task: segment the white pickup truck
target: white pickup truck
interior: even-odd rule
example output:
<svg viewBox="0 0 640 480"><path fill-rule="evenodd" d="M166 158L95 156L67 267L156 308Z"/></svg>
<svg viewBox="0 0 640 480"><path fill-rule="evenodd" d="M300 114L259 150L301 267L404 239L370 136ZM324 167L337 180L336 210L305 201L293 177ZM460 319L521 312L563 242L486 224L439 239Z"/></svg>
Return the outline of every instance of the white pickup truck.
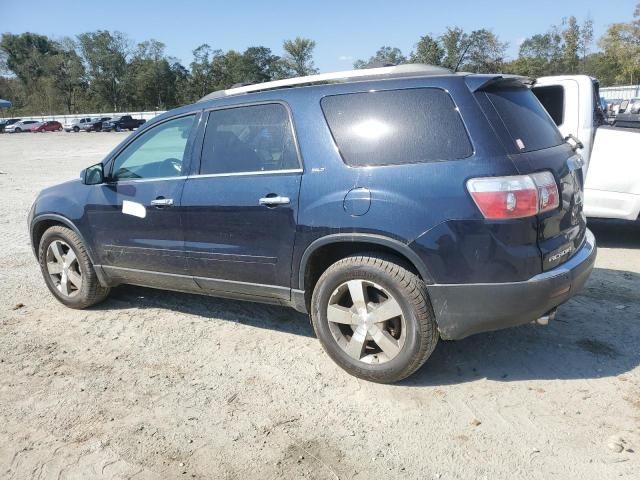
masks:
<svg viewBox="0 0 640 480"><path fill-rule="evenodd" d="M587 217L611 218L629 220L638 220L640 215L640 129L612 127L607 124L599 103L599 89L598 82L590 77L582 75L574 76L554 76L537 78L532 87L534 93L545 107L559 128L563 135L576 145L576 151L581 154L584 160L585 186L584 209Z"/></svg>

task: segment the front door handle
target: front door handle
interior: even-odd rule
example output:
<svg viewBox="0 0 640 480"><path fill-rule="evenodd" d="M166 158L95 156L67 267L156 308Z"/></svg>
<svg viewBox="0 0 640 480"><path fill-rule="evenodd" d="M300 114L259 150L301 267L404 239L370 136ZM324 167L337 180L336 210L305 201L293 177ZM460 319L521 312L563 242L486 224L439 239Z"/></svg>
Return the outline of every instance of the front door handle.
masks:
<svg viewBox="0 0 640 480"><path fill-rule="evenodd" d="M169 206L173 205L173 199L169 198L159 198L155 199L150 202L152 206L158 207L162 207Z"/></svg>
<svg viewBox="0 0 640 480"><path fill-rule="evenodd" d="M283 205L291 203L289 197L282 196L276 195L272 196L268 196L259 199L259 205L270 206Z"/></svg>

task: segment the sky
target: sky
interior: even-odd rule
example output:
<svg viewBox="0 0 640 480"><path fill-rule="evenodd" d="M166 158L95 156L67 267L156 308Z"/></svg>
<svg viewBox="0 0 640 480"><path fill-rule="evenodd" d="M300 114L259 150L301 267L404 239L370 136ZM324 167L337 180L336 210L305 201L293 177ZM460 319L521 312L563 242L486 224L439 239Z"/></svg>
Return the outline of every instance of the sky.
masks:
<svg viewBox="0 0 640 480"><path fill-rule="evenodd" d="M511 58L517 56L518 46L526 37L546 31L551 24L560 24L563 18L574 14L580 22L589 17L595 22L595 39L605 32L609 23L631 21L635 5L639 0L537 0L533 2L515 2L511 0L481 1L373 0L259 1L251 0L222 2L201 0L107 0L63 0L31 2L0 0L0 32L22 33L28 31L56 38L102 29L123 31L135 42L153 38L165 43L167 54L176 57L187 66L192 59L192 50L204 42L216 49L241 51L250 46L263 45L282 55L282 40L303 36L316 40L315 65L322 72L350 69L355 59L369 59L382 44L400 48L405 55L409 54L420 37L425 34L440 35L449 26L458 25L466 31L487 27L509 44L508 54Z"/></svg>

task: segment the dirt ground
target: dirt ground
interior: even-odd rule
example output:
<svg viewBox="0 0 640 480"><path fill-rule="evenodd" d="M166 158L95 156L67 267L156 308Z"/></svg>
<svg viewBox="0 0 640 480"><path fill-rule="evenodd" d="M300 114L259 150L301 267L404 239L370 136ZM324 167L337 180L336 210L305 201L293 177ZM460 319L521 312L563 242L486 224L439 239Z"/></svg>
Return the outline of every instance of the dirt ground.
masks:
<svg viewBox="0 0 640 480"><path fill-rule="evenodd" d="M115 289L107 302L87 311L68 310L49 295L29 245L26 218L33 199L41 188L78 176L80 169L97 161L127 134L111 133L0 135L0 479L172 478L455 479L640 479L640 225L601 221L589 222L600 244L596 268L584 292L559 309L557 319L547 327L531 326L475 336L459 342L441 342L431 359L417 374L399 385L386 386L363 382L344 373L322 352L306 317L290 309L125 286Z"/></svg>

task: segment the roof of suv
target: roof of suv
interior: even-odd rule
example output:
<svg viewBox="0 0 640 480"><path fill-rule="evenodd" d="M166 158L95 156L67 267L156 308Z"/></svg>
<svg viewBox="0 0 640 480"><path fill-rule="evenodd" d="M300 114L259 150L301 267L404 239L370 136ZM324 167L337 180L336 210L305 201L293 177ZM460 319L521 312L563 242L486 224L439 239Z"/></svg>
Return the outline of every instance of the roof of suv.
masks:
<svg viewBox="0 0 640 480"><path fill-rule="evenodd" d="M242 94L287 88L334 83L346 83L359 81L426 76L447 75L454 75L452 71L444 67L422 64L404 64L404 65L365 69L351 70L291 78L249 85L228 89L215 91L201 98L200 102Z"/></svg>

